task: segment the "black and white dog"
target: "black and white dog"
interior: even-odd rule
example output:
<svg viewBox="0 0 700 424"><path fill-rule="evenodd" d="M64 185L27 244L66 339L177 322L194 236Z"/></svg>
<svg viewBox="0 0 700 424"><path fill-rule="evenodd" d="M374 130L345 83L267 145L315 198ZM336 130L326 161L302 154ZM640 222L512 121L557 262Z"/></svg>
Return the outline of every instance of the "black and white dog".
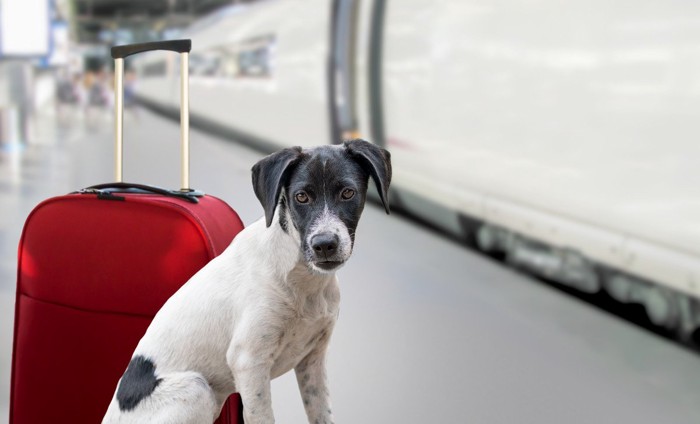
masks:
<svg viewBox="0 0 700 424"><path fill-rule="evenodd" d="M385 209L389 212L387 195L391 177L390 155L387 151L363 140L353 140L338 146L324 146L306 150L296 147L282 150L259 161L252 169L254 192L264 207L265 216L240 232L226 250L197 273L166 302L139 343L110 404L102 423L211 423L217 418L226 399L233 391L242 394L245 424L274 423L271 405L270 380L294 369L310 423L333 423L325 366L326 349L339 311L339 290L335 273L349 258L353 250L355 230L364 207L369 178L374 180Z"/></svg>

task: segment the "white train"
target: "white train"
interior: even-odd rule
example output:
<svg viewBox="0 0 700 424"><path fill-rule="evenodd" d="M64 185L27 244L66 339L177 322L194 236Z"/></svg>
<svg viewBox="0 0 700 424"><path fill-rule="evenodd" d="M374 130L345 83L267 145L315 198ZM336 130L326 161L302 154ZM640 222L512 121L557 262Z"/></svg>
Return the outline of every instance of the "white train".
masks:
<svg viewBox="0 0 700 424"><path fill-rule="evenodd" d="M700 46L700 9L677 0L561 2L557 0L482 2L471 0L271 0L224 9L194 25L184 36L193 39L190 78L192 119L266 149L337 142L343 138L360 136L390 149L394 162L393 203L450 233L474 241L482 250L503 252L510 263L586 292L604 290L621 302L642 303L653 322L689 338L700 326ZM177 55L149 55L134 63L140 75L136 91L150 106L175 111L178 105Z"/></svg>

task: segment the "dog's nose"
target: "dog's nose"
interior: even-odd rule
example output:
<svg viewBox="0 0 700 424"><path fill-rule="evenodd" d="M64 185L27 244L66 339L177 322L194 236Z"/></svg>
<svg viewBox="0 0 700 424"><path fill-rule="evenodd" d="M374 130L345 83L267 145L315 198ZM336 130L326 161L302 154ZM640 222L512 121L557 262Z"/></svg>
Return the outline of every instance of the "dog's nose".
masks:
<svg viewBox="0 0 700 424"><path fill-rule="evenodd" d="M337 235L330 233L325 233L323 234L315 235L311 240L311 246L317 255L322 256L327 258L331 255L335 254L337 249L339 240Z"/></svg>

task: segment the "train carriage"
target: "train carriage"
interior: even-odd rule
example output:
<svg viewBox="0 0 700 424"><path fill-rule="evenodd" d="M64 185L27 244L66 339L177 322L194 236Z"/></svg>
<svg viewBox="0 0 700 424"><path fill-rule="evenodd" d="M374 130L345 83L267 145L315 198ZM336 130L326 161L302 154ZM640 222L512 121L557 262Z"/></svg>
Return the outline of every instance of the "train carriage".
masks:
<svg viewBox="0 0 700 424"><path fill-rule="evenodd" d="M652 322L688 338L700 325L700 169L696 164L700 147L695 139L700 132L700 6L677 1L611 2L504 1L418 0L271 0L226 8L194 24L185 35L193 40L190 98L192 119L264 149L340 142L343 138L364 137L391 150L394 164L394 203L451 234L474 241L481 250L503 252L510 263L586 292L606 291L617 300L643 304ZM152 56L134 63L140 75L136 89L142 101L161 110L177 110L177 65L168 58Z"/></svg>

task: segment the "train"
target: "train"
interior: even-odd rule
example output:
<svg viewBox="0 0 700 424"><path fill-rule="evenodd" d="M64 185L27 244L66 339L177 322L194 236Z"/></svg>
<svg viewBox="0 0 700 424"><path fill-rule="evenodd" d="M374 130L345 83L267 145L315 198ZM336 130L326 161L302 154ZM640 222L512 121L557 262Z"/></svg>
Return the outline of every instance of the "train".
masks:
<svg viewBox="0 0 700 424"><path fill-rule="evenodd" d="M472 0L266 0L223 8L191 25L182 36L194 40L190 61L190 100L191 120L267 151L295 145L310 146L361 137L390 150L394 168L391 203L452 236L470 242L484 252L502 255L509 264L585 293L605 292L619 302L642 305L652 323L685 339L696 337L700 322L700 80L700 6L674 0L560 2L555 0L479 2ZM176 112L179 104L177 55L147 55L132 62L138 76L134 91L143 103L159 110Z"/></svg>

